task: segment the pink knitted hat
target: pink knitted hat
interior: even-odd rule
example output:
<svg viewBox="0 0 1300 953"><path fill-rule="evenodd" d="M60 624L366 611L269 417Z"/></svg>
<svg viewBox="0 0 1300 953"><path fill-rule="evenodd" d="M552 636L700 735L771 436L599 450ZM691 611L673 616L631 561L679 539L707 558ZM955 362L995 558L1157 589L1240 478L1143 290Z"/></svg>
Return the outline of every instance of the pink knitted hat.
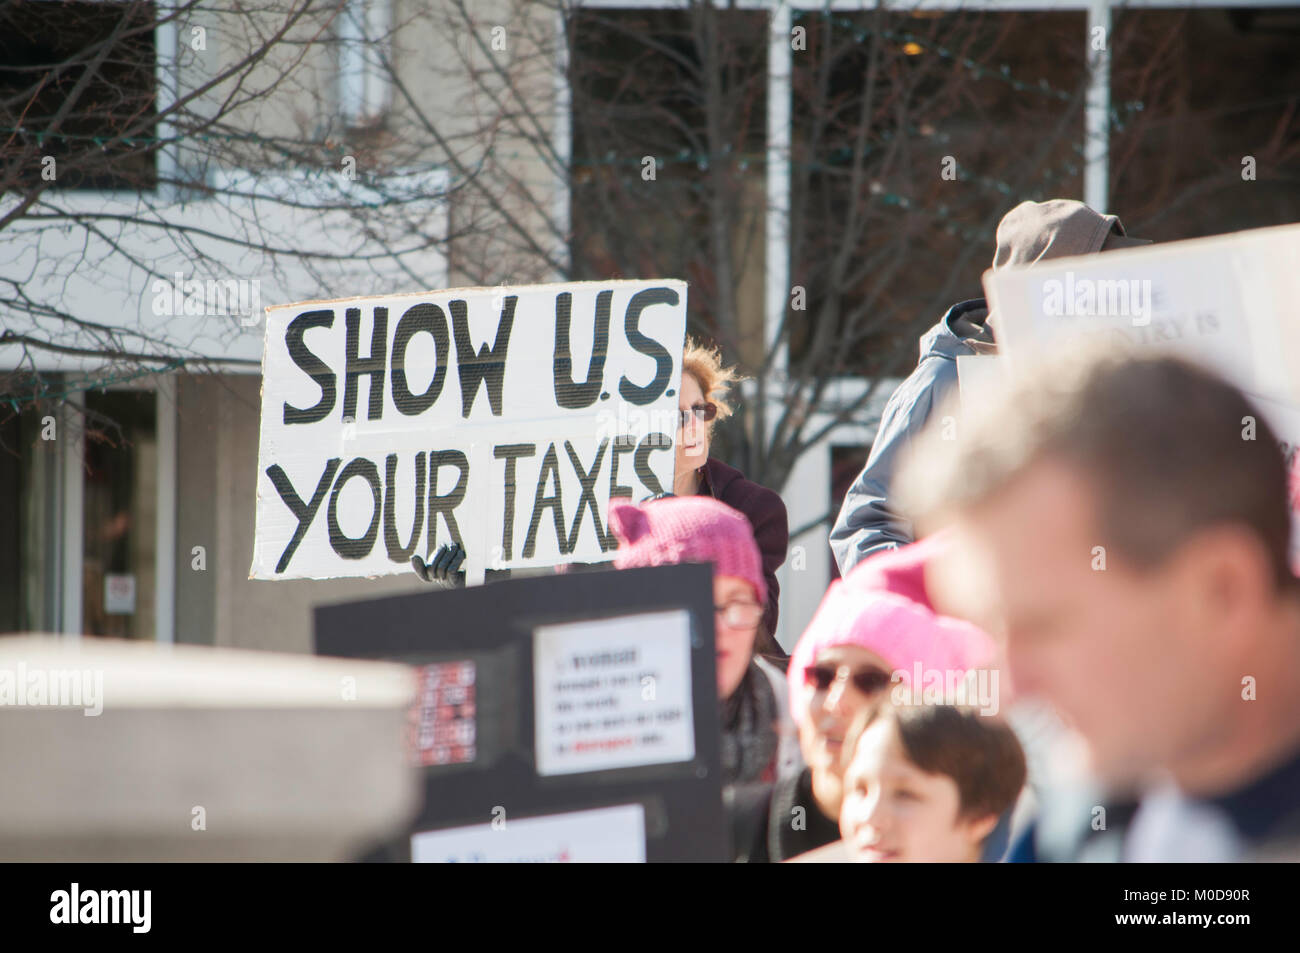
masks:
<svg viewBox="0 0 1300 953"><path fill-rule="evenodd" d="M931 560L945 551L950 545L948 532L941 531L916 542L894 549L877 552L852 568L844 578L845 586L864 591L886 591L896 593L929 609L934 609L926 587L925 567Z"/></svg>
<svg viewBox="0 0 1300 953"><path fill-rule="evenodd" d="M613 563L619 569L696 562L713 563L716 574L739 577L753 585L759 604L766 605L767 595L760 555L749 520L742 514L709 496L664 497L639 505L618 501L611 504L608 518L610 528L619 540L619 548Z"/></svg>
<svg viewBox="0 0 1300 953"><path fill-rule="evenodd" d="M843 580L833 583L795 649L788 668L789 701L794 718L799 719L800 698L805 681L805 670L824 650L841 645L861 646L879 656L909 684L913 667L919 662L923 669L962 672L988 664L995 658L995 644L983 630L968 622L934 613L929 607L897 593L858 587Z"/></svg>

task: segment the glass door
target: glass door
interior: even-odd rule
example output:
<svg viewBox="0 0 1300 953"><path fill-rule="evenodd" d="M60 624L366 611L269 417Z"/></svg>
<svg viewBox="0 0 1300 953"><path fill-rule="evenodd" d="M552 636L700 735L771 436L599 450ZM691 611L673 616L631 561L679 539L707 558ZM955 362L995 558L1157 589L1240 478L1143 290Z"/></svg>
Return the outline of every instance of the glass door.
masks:
<svg viewBox="0 0 1300 953"><path fill-rule="evenodd" d="M152 390L110 390L85 394L83 561L82 630L85 634L152 640L156 638L155 591L157 582L158 456L156 393Z"/></svg>

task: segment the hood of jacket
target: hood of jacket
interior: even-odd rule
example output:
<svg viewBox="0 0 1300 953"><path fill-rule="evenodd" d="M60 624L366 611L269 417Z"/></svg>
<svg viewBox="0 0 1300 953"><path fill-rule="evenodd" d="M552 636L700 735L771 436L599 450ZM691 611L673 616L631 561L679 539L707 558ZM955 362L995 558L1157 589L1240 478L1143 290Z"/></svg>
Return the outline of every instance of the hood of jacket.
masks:
<svg viewBox="0 0 1300 953"><path fill-rule="evenodd" d="M992 266L995 271L1010 267L1023 266L1050 259L1076 256L1148 244L1149 240L1131 238L1117 215L1102 215L1078 200L1053 199L1044 202L1024 201L1004 215L997 228L996 237L997 246Z"/></svg>
<svg viewBox="0 0 1300 953"><path fill-rule="evenodd" d="M1050 259L1095 253L1149 244L1149 240L1129 237L1117 216L1100 214L1076 200L1053 199L1045 202L1023 201L1004 216L997 229L993 270L1032 264ZM996 346L992 330L986 322L988 311L985 299L979 298L960 302L949 309L942 319L920 339L920 360L930 356L953 361L958 356L992 352Z"/></svg>

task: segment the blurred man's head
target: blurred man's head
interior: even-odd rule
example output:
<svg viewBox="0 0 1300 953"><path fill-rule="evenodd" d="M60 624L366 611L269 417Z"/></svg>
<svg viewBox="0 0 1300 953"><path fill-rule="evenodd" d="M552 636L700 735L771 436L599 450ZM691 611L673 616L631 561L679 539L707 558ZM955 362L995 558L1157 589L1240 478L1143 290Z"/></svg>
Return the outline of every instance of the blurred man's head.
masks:
<svg viewBox="0 0 1300 953"><path fill-rule="evenodd" d="M984 413L968 414L955 452L932 438L903 474L899 485L915 510L955 527L976 566L986 570L987 607L1006 637L1012 679L1018 692L1040 693L1057 706L1088 740L1097 772L1112 780L1134 780L1156 766L1182 773L1227 742L1243 703L1243 678L1266 678L1257 663L1278 651L1279 617L1293 611L1295 583L1288 566L1289 519L1284 461L1272 430L1239 391L1207 372L1170 356L1098 357L1045 364Z"/></svg>

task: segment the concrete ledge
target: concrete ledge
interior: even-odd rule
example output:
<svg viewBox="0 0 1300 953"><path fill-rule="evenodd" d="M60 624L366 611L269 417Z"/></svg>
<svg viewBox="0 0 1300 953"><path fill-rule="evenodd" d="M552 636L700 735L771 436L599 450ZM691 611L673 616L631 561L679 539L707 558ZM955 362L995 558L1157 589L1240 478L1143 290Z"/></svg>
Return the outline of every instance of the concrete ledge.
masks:
<svg viewBox="0 0 1300 953"><path fill-rule="evenodd" d="M411 670L394 664L101 640L21 637L0 639L0 750L5 751L5 770L0 773L0 860L347 860L405 827L419 806L419 775L406 759L405 732L415 685ZM102 712L29 703L42 677L50 689L72 672L102 678ZM16 704L14 679L25 676L26 704Z"/></svg>

